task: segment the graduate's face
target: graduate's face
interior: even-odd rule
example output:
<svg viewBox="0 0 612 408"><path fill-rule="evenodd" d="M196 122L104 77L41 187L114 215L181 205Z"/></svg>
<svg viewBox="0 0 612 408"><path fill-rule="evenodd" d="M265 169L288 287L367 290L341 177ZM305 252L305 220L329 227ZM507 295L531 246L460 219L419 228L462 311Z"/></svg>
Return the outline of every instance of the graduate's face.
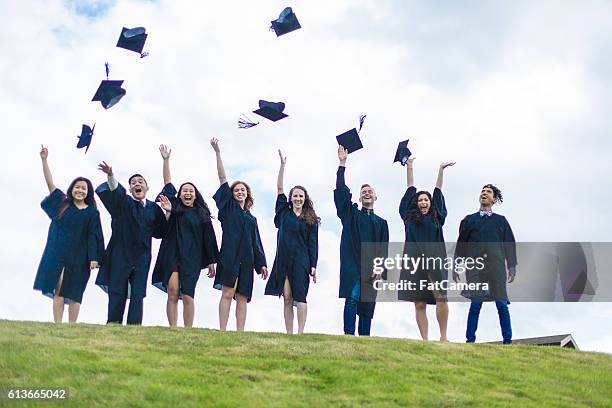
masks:
<svg viewBox="0 0 612 408"><path fill-rule="evenodd" d="M377 199L375 191L371 186L364 186L360 191L360 199L359 199L363 206L369 208L373 207L374 203Z"/></svg>
<svg viewBox="0 0 612 408"><path fill-rule="evenodd" d="M182 204L186 206L187 207L193 207L196 197L195 191L195 187L193 185L189 184L184 184L186 185L183 185L179 194L179 198L181 199Z"/></svg>
<svg viewBox="0 0 612 408"><path fill-rule="evenodd" d="M483 188L480 194L479 201L481 205L482 206L489 207L493 205L495 201L495 197L494 192L491 188L487 187Z"/></svg>
<svg viewBox="0 0 612 408"><path fill-rule="evenodd" d="M291 197L291 202L294 209L299 210L303 207L305 199L305 192L299 188L295 188L292 192Z"/></svg>
<svg viewBox="0 0 612 408"><path fill-rule="evenodd" d="M72 198L76 201L84 201L87 196L88 192L88 187L86 182L84 181L79 181L75 183L71 192Z"/></svg>
<svg viewBox="0 0 612 408"><path fill-rule="evenodd" d="M239 182L234 188L232 192L233 196L233 197L236 201L240 203L244 203L247 197L247 189L245 185L240 183Z"/></svg>
<svg viewBox="0 0 612 408"><path fill-rule="evenodd" d="M135 199L140 200L144 199L148 190L147 183L143 177L135 176L130 181L130 192Z"/></svg>
<svg viewBox="0 0 612 408"><path fill-rule="evenodd" d="M422 194L420 195L419 195L417 203L419 210L422 214L426 214L428 213L431 206L431 202L429 198L426 194Z"/></svg>

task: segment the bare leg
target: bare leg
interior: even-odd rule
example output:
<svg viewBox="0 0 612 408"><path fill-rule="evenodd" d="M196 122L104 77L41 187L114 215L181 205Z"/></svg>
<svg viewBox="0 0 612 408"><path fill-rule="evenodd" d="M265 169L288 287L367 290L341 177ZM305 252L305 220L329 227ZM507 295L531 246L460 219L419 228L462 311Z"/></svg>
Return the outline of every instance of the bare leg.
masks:
<svg viewBox="0 0 612 408"><path fill-rule="evenodd" d="M234 288L223 286L222 289L222 293L219 305L219 314L220 330L225 331L227 327L231 305L232 300L234 296L235 290Z"/></svg>
<svg viewBox="0 0 612 408"><path fill-rule="evenodd" d="M439 324L440 330L440 342L448 342L447 335L447 328L449 312L448 304L446 300L439 300L439 298L436 302L436 316Z"/></svg>
<svg viewBox="0 0 612 408"><path fill-rule="evenodd" d="M190 296L184 294L182 298L183 300L183 311L184 327L192 327L193 325L195 310L194 303L194 299Z"/></svg>
<svg viewBox="0 0 612 408"><path fill-rule="evenodd" d="M426 307L427 303L422 301L414 301L415 309L416 320L422 339L424 340L428 340L428 322L426 312Z"/></svg>
<svg viewBox="0 0 612 408"><path fill-rule="evenodd" d="M177 327L178 311L179 289L179 283L178 272L174 271L171 275L169 279L167 290L168 297L167 300L167 316L170 327Z"/></svg>
<svg viewBox="0 0 612 408"><path fill-rule="evenodd" d="M64 297L59 296L60 291L63 279L64 270L62 270L54 291L53 306L53 314L55 323L61 323L62 321L64 309Z"/></svg>
<svg viewBox="0 0 612 408"><path fill-rule="evenodd" d="M284 283L283 294L284 304L283 308L284 314L284 318L286 329L286 334L293 334L293 321L294 317L293 310L293 300L290 285L287 276Z"/></svg>
<svg viewBox="0 0 612 408"><path fill-rule="evenodd" d="M247 310L247 298L240 294L236 293L236 302L237 300L236 309L236 313L237 331L244 331L245 324L246 320Z"/></svg>
<svg viewBox="0 0 612 408"><path fill-rule="evenodd" d="M307 316L307 304L302 302L298 302L297 304L297 308L298 330L298 334L303 334Z"/></svg>
<svg viewBox="0 0 612 408"><path fill-rule="evenodd" d="M69 303L69 323L76 323L79 314L80 308L80 303L71 300Z"/></svg>

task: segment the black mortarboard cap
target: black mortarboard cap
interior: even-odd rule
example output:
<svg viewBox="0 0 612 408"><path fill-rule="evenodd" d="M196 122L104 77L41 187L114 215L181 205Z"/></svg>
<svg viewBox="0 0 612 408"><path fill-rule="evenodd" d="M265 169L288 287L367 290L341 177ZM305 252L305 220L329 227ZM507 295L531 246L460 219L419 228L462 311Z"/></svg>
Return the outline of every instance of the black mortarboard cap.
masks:
<svg viewBox="0 0 612 408"><path fill-rule="evenodd" d="M402 166L405 166L408 159L411 155L411 151L407 147L409 140L406 140L399 143L395 154L394 163L396 162L400 162Z"/></svg>
<svg viewBox="0 0 612 408"><path fill-rule="evenodd" d="M91 143L95 127L95 123L93 127L89 127L88 125L84 124L82 126L82 131L80 136L78 136L79 141L76 147L80 149L80 148L87 147L85 152L86 154L88 150Z"/></svg>
<svg viewBox="0 0 612 408"><path fill-rule="evenodd" d="M282 102L270 102L263 100L259 100L259 109L252 112L263 117L275 122L288 116L282 112L285 108L285 104Z"/></svg>
<svg viewBox="0 0 612 408"><path fill-rule="evenodd" d="M93 98L92 101L100 101L102 105L105 109L108 109L116 104L126 93L126 92L121 86L124 81L122 80L103 80L100 85Z"/></svg>
<svg viewBox="0 0 612 408"><path fill-rule="evenodd" d="M277 36L280 36L296 30L301 28L296 16L292 11L291 7L286 7L280 14L279 18L271 22L271 29L275 32Z"/></svg>
<svg viewBox="0 0 612 408"><path fill-rule="evenodd" d="M339 145L343 146L347 150L349 154L362 148L363 147L359 134L363 125L366 115L361 115L360 120L359 129L354 128L337 136L336 137Z"/></svg>
<svg viewBox="0 0 612 408"><path fill-rule="evenodd" d="M119 38L116 46L122 48L141 54L141 57L145 56L142 52L147 36L145 32L145 28L141 27L130 29L123 27Z"/></svg>

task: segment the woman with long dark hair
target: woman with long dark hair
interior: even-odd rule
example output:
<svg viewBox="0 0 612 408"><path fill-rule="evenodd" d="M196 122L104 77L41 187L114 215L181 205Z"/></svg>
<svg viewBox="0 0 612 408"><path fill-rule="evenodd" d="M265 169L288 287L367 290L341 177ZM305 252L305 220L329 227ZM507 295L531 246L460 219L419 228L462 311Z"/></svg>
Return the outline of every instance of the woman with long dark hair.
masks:
<svg viewBox="0 0 612 408"><path fill-rule="evenodd" d="M404 253L411 257L431 260L425 266L419 267L415 270L401 270L400 280L414 282L416 290L401 291L398 296L400 300L414 301L416 320L423 341L428 339L428 322L426 312L426 304L435 304L437 318L440 328L440 341L447 341L448 306L445 291L441 290L432 291L428 290L420 290L420 282L440 283L448 278L448 272L444 267L446 255L443 233L443 227L447 213L444 197L442 191L444 169L456 163L452 162L442 163L439 168L437 180L433 195L426 191L417 191L414 185L413 158L409 158L406 164L407 172L407 190L400 202L399 212L405 226L405 244Z"/></svg>
<svg viewBox="0 0 612 408"><path fill-rule="evenodd" d="M164 187L159 197L168 218L168 229L161 243L152 278L152 284L168 294L166 309L169 325L175 328L178 318L178 300L182 299L184 327L192 327L195 313L194 299L195 289L201 270L207 267L209 279L214 277L218 253L217 243L211 220L211 214L207 204L194 184L190 182L183 183L177 191L171 181L170 164L171 149L162 144L159 149L163 159L163 167Z"/></svg>
<svg viewBox="0 0 612 408"><path fill-rule="evenodd" d="M253 269L265 280L268 276L265 254L262 245L256 218L251 214L250 210L254 202L250 187L243 181L234 181L231 186L228 184L221 156L218 139L213 138L210 142L216 156L217 171L219 179L221 185L213 197L218 208L218 217L223 230L222 241L214 284L215 289L222 290L219 308L220 331L226 331L232 299L236 299L236 315L237 331L244 331L247 309L247 303L251 300L254 280Z"/></svg>
<svg viewBox="0 0 612 408"><path fill-rule="evenodd" d="M279 149L280 165L277 182L277 197L274 222L278 230L276 255L270 277L267 283L265 291L265 295L284 296L284 317L287 334L292 334L294 316L293 309L294 303L297 308L298 334L302 334L306 323L307 311L306 297L308 292L310 277L316 284L316 270L318 255L318 227L320 223L320 219L316 214L311 200L305 188L301 186L295 186L289 191L289 200L284 193L283 183L286 160Z"/></svg>
<svg viewBox="0 0 612 408"><path fill-rule="evenodd" d="M49 151L43 146L40 153L44 177L50 194L42 201L41 206L51 220L46 244L34 283L34 289L53 299L53 310L54 322L61 323L65 304L69 304L69 322L76 322L79 312L83 294L89 279L91 270L97 268L103 253L104 245L99 213L96 207L92 183L86 178L78 177L71 182L66 195L55 186L47 160Z"/></svg>

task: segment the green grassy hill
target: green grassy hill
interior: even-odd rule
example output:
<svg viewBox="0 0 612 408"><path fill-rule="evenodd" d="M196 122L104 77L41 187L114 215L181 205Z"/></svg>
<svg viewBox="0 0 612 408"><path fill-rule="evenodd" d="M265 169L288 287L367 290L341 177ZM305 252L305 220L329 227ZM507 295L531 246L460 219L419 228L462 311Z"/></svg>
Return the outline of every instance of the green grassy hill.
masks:
<svg viewBox="0 0 612 408"><path fill-rule="evenodd" d="M448 344L395 339L316 335L290 336L268 333L220 333L213 330L55 324L0 321L0 390L12 387L36 388L68 387L70 395L60 406L144 407L231 406L249 407L254 406L461 406L610 406L612 394L612 356L550 347ZM12 402L0 399L0 406L41 406L40 402ZM42 406L55 406L50 401Z"/></svg>

